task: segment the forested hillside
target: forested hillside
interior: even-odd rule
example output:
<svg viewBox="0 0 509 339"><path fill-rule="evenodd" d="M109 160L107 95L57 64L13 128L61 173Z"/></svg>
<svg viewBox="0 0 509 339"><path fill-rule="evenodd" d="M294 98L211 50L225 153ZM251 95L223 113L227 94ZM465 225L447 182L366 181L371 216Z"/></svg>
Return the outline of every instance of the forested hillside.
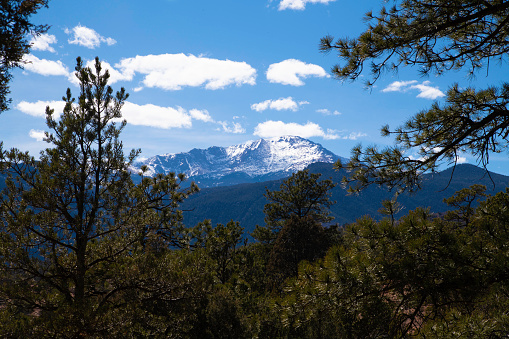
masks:
<svg viewBox="0 0 509 339"><path fill-rule="evenodd" d="M282 180L205 189L190 197L183 203L184 215L184 222L189 225L194 225L206 219L211 219L213 223L226 223L231 220L239 221L248 232L252 231L256 225L263 225L264 221L263 207L268 202L264 195L266 190L278 190ZM466 188L473 184L481 184L487 186L487 193L492 194L502 191L509 186L509 177L493 173L487 173L482 169L473 165L463 164L435 174L424 175L422 189L415 193L405 193L398 195L397 200L403 209L397 215L398 217L418 207L428 208L435 213L443 213L448 210L448 205L442 201L461 189ZM395 192L384 188L372 186L356 194L350 194L338 184L332 191L332 200L337 202L329 208L334 219L331 223L337 223L341 225L354 222L359 218L368 215L379 221L383 216L378 210L382 207L382 201L393 199ZM340 183L343 177L348 174L343 170L335 170L331 164L321 163L316 163L307 167L312 173L321 173L323 178L331 178L335 183Z"/></svg>

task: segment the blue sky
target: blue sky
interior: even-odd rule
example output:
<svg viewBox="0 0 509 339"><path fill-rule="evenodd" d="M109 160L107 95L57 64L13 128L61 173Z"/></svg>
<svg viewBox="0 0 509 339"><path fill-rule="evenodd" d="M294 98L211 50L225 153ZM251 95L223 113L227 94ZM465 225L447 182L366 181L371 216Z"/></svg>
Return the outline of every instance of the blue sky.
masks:
<svg viewBox="0 0 509 339"><path fill-rule="evenodd" d="M78 89L72 73L77 55L89 62L98 56L110 70L112 87L116 90L123 86L131 95L122 112L128 123L122 137L126 149L141 148L143 158L159 154L185 152L191 149L233 145L250 140L288 134L299 135L319 143L339 155L348 157L352 147L360 143L386 145L392 143L391 139L380 137L380 127L387 123L393 128L402 124L413 114L428 107L436 100L440 101L449 86L456 82L463 86L483 87L500 84L507 75L507 67L493 65L487 74L478 74L474 80L468 78L466 71L451 72L441 77L420 77L417 69L409 68L401 69L398 74L385 74L372 90L365 90L363 80L342 83L330 77L330 67L342 61L333 54L321 54L318 49L319 39L328 34L338 37L356 37L365 27L362 17L369 10L379 11L381 1L313 0L156 0L144 1L50 0L48 9L43 9L33 18L35 22L52 25L47 34L36 39L25 69L15 72L11 88L13 101L10 110L1 115L0 134L6 148L15 147L36 154L48 145L40 139L42 131L46 130L44 112L46 104L59 110L60 100L69 86L76 96ZM508 153L491 156L490 170L509 175ZM460 161L475 163L475 159L465 155Z"/></svg>

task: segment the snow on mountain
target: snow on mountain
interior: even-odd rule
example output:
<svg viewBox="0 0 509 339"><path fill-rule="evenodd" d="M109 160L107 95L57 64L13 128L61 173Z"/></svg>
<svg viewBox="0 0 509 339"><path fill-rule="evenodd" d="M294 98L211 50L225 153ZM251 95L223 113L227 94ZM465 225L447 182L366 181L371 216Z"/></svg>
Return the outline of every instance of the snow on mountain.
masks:
<svg viewBox="0 0 509 339"><path fill-rule="evenodd" d="M158 155L150 158L142 162L136 163L133 169L137 172L141 166L146 165L147 169L146 175L152 176L159 173L184 173L189 177L211 178L218 179L227 175L241 173L251 177L265 176L269 174L280 173L282 177L303 169L312 163L321 162L331 163L341 158L319 145L309 140L294 136L286 136L267 139L260 139L229 147L211 147L207 149L194 149L185 153Z"/></svg>

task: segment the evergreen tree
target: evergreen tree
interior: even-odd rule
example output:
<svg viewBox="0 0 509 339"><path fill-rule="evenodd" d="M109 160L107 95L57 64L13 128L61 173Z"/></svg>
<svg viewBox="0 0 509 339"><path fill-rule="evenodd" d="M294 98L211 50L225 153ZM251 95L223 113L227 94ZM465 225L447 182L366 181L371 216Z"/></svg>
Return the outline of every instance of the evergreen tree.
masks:
<svg viewBox="0 0 509 339"><path fill-rule="evenodd" d="M269 260L267 266L267 272L271 279L274 288L278 288L286 278L297 276L299 263L304 260L309 261L314 261L324 256L327 250L332 245L331 236L323 226L311 216L299 218L293 215L290 219L286 220L275 241L269 256Z"/></svg>
<svg viewBox="0 0 509 339"><path fill-rule="evenodd" d="M445 214L444 218L447 220L452 220L460 222L463 222L465 226L468 226L473 215L475 210L474 205L479 199L487 196L486 192L486 186L478 184L474 184L468 188L465 188L457 192L451 197L443 200L448 205L457 208L456 210L449 211Z"/></svg>
<svg viewBox="0 0 509 339"><path fill-rule="evenodd" d="M303 170L295 173L281 184L279 191L269 191L267 188L265 196L269 202L264 207L266 228L257 227L252 235L260 241L269 242L274 240L285 221L289 220L293 217L299 218L310 217L317 222L325 223L334 219L330 215L329 207L335 203L335 201L330 200L331 190L337 185L329 179L320 180L321 174L317 173L309 173L309 170Z"/></svg>
<svg viewBox="0 0 509 339"><path fill-rule="evenodd" d="M331 245L335 227L330 230L324 228L322 224L332 220L329 208L335 201L330 200L331 190L337 185L329 179L320 180L321 174L317 173L309 173L309 169L296 172L290 177L282 182L278 191L272 191L266 190L265 196L269 201L264 208L266 226L262 227L257 225L252 235L260 244L261 254L266 265L267 269L266 289L278 289L285 279L297 273L297 267L302 260L314 260L323 256L327 248Z"/></svg>
<svg viewBox="0 0 509 339"><path fill-rule="evenodd" d="M395 0L392 9L382 8L378 15L367 13L366 20L370 22L366 30L357 38L336 40L330 36L322 37L320 49L325 52L336 51L346 64L334 66L332 72L337 78L354 80L359 77L368 62L371 70L371 78L366 85L370 86L387 70L396 70L401 66L417 66L423 74L435 73L439 75L450 70L468 67L470 74L474 75L478 70L486 68L494 61L505 62L509 51L509 5L508 1L494 0L483 1L473 0L450 1L446 0ZM476 157L481 165L486 166L491 152L501 152L508 148L509 124L508 114L509 94L509 84L505 83L498 88L492 87L482 90L471 88L462 89L454 84L448 92L445 105L436 104L412 117L402 126L391 131L387 125L381 129L384 136L395 135L396 146L380 149L375 146L365 148L358 146L353 149L351 161L346 166L352 173L345 181L354 192L374 183L409 189L419 188L419 175L427 171L434 171L442 162L456 164L459 152L469 153ZM421 157L409 157L409 151L415 148ZM338 168L346 165L338 163Z"/></svg>
<svg viewBox="0 0 509 339"><path fill-rule="evenodd" d="M397 194L390 200L383 200L382 203L382 207L377 211L381 214L386 216L390 216L392 225L394 225L395 221L395 215L402 211L404 208L397 200L398 196Z"/></svg>
<svg viewBox="0 0 509 339"><path fill-rule="evenodd" d="M206 237L204 245L208 253L215 263L215 271L217 277L221 283L226 283L229 279L235 267L236 261L241 244L246 242L242 240L243 229L238 223L232 220L225 225L221 224L217 224L213 229L210 224L206 225Z"/></svg>
<svg viewBox="0 0 509 339"><path fill-rule="evenodd" d="M75 71L80 84L79 98L74 99L69 89L64 97L65 107L59 120L48 106L46 111L48 129L45 139L51 146L42 152L39 160L16 149L0 151L0 157L8 177L0 202L0 294L2 319L10 319L0 324L0 336L63 337L99 337L126 330L125 324L136 317L126 316L144 300L164 300L170 292L178 293L179 288L160 264L165 262L170 246L181 242L182 215L177 206L187 195L198 190L194 184L188 189L181 189L180 184L186 177L172 174L153 178L143 178L139 186L132 183L129 167L140 152L133 149L126 158L119 136L126 123L121 120L121 108L128 96L123 88L115 94L108 85L109 71L103 71L97 57L94 69L84 67L79 57ZM161 262L153 261L156 256Z"/></svg>
<svg viewBox="0 0 509 339"><path fill-rule="evenodd" d="M377 222L367 217L345 227L341 244L330 249L322 261L300 264L297 278L288 281L284 289L287 293L274 306L275 313L281 313L280 323L295 337L308 338L322 337L347 338L403 338L414 337L437 338L506 338L509 334L508 292L509 278L507 266L509 251L507 245L509 238L509 189L479 203L479 207L472 212L470 204L475 198L483 195L483 187L475 186L459 192L449 200L459 209L450 213L454 218L446 220L434 216L427 210L419 209L412 211L393 224L387 219ZM463 219L467 214L468 222Z"/></svg>
<svg viewBox="0 0 509 339"><path fill-rule="evenodd" d="M23 63L23 56L29 52L30 45L27 39L28 34L39 35L47 31L48 25L35 25L29 21L30 17L36 13L39 9L47 5L48 0L1 0L0 3L0 112L7 110L10 101L7 97L9 93L9 83L12 77L11 70L17 67L22 67Z"/></svg>

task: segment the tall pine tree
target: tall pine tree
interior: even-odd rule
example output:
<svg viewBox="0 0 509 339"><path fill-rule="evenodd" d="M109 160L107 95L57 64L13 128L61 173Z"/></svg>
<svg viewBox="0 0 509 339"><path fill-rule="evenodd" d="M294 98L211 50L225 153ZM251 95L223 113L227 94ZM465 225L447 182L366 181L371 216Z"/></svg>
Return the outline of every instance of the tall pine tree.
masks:
<svg viewBox="0 0 509 339"><path fill-rule="evenodd" d="M80 84L79 98L75 99L68 88L65 98L65 107L59 119L51 108L47 108L47 125L51 132L47 132L45 139L51 146L40 153L40 161L18 150L1 150L0 157L8 177L0 202L0 291L2 322L0 326L0 336L61 337L90 337L111 334L121 329L129 309L134 309L141 298L164 297L172 287L157 281L157 275L164 271L149 260L155 253L160 255L172 245L178 244L182 217L177 205L189 194L197 190L195 185L183 190L179 185L185 177L172 175L144 178L139 185L134 185L128 168L140 151L133 150L125 157L119 135L127 122L121 120L121 108L128 96L123 88L115 94L108 84L109 72L103 70L97 57L94 69L84 67L79 57L75 71ZM151 267L155 267L154 277L143 273Z"/></svg>

